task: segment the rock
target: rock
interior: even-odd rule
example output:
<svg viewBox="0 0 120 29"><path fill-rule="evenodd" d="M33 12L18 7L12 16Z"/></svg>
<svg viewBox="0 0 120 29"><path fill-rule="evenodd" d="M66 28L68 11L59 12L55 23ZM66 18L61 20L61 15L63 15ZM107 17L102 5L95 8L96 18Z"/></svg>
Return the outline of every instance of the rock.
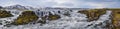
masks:
<svg viewBox="0 0 120 29"><path fill-rule="evenodd" d="M91 10L86 10L78 11L78 13L86 14L88 19L87 21L90 22L91 21L98 20L100 16L106 13L106 10L100 9L95 9Z"/></svg>
<svg viewBox="0 0 120 29"><path fill-rule="evenodd" d="M62 17L58 16L60 15L54 14L56 15L51 14L50 13L48 17L47 15L41 18L44 20L56 20Z"/></svg>
<svg viewBox="0 0 120 29"><path fill-rule="evenodd" d="M120 10L112 10L112 23L114 27L114 29L120 29Z"/></svg>
<svg viewBox="0 0 120 29"><path fill-rule="evenodd" d="M69 16L70 16L70 13L68 12L67 12L62 15Z"/></svg>
<svg viewBox="0 0 120 29"><path fill-rule="evenodd" d="M22 13L12 24L16 25L20 25L27 24L31 22L36 21L39 17L32 11L26 11L22 12Z"/></svg>
<svg viewBox="0 0 120 29"><path fill-rule="evenodd" d="M46 22L46 20L39 20L37 23L45 24Z"/></svg>
<svg viewBox="0 0 120 29"><path fill-rule="evenodd" d="M9 12L4 10L0 10L0 18L12 17L13 15Z"/></svg>
<svg viewBox="0 0 120 29"><path fill-rule="evenodd" d="M60 16L58 15L49 15L48 18L50 20L55 20L60 18Z"/></svg>

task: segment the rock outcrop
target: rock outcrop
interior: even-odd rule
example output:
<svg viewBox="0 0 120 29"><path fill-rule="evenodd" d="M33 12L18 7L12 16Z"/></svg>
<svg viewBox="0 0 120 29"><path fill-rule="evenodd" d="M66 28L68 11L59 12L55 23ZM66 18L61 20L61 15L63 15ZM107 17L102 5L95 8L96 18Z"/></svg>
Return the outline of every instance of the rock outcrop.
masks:
<svg viewBox="0 0 120 29"><path fill-rule="evenodd" d="M60 15L55 14L53 15L54 14L51 14L47 15L41 18L44 20L56 20L60 18L61 18Z"/></svg>
<svg viewBox="0 0 120 29"><path fill-rule="evenodd" d="M1 10L0 11L0 18L12 17L13 16L9 11Z"/></svg>
<svg viewBox="0 0 120 29"><path fill-rule="evenodd" d="M33 11L26 11L22 12L22 14L11 24L18 25L27 24L31 22L35 21L39 18L38 17Z"/></svg>
<svg viewBox="0 0 120 29"><path fill-rule="evenodd" d="M112 10L112 23L114 27L114 29L120 29L120 10Z"/></svg>
<svg viewBox="0 0 120 29"><path fill-rule="evenodd" d="M85 14L87 16L88 20L87 19L88 22L96 20L98 20L100 16L106 13L106 10L98 9L100 10L94 9L92 10L84 10L77 12L80 13Z"/></svg>

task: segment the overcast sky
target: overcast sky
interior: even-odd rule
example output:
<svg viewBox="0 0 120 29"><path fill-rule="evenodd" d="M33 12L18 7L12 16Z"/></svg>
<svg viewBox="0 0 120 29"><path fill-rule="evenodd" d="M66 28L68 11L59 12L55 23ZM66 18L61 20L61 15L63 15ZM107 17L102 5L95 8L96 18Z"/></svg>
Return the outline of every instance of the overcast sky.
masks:
<svg viewBox="0 0 120 29"><path fill-rule="evenodd" d="M62 7L75 8L120 8L120 0L0 0L0 6L5 6L16 5L17 4L26 6L39 7Z"/></svg>

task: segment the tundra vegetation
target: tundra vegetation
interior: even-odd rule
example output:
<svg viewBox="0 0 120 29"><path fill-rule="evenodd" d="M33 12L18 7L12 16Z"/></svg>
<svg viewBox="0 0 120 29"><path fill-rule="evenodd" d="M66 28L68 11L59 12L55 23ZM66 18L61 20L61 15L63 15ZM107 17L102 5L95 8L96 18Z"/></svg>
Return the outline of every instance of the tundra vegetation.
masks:
<svg viewBox="0 0 120 29"><path fill-rule="evenodd" d="M88 19L87 21L90 22L91 21L98 20L100 16L106 13L106 10L100 9L92 9L90 10L86 10L78 11L78 13L81 13L86 15Z"/></svg>
<svg viewBox="0 0 120 29"><path fill-rule="evenodd" d="M19 15L19 16L12 24L16 25L20 25L27 24L31 22L36 21L39 17L32 11L24 11L24 13L23 11L21 15Z"/></svg>
<svg viewBox="0 0 120 29"><path fill-rule="evenodd" d="M112 11L111 15L109 16L111 16L112 26L110 26L110 24L105 27L108 27L109 29L120 29L120 8L104 8L102 9L96 9L86 10L78 11L78 13L81 13L86 15L88 19L87 21L91 21L98 20L98 18L102 15L106 13L106 10ZM112 27L113 28L111 28L111 27Z"/></svg>
<svg viewBox="0 0 120 29"><path fill-rule="evenodd" d="M120 29L119 26L120 28L120 9L118 8L104 8L102 9L95 9L85 10L81 10L77 12L80 13L81 13L86 15L88 19L87 21L89 22L98 20L99 19L101 15L105 14L107 10L112 11L111 15L112 27L114 29ZM38 20L39 17L34 13L36 12L30 11L26 11L22 12L21 16L20 14L18 18L14 20L15 21L10 24L16 25L20 25L27 24L31 22L33 22L37 20ZM42 20L43 20L45 21L41 21L41 20L37 22L41 23L45 23L46 21L44 20L51 20L49 21L54 20L56 20L61 18L62 17L58 14L53 14L55 15L52 14L48 14L50 15L41 16ZM12 17L13 16L9 11L1 10L0 11L0 18ZM64 15L68 15L70 14L66 14ZM107 25L107 27L109 26L111 25Z"/></svg>
<svg viewBox="0 0 120 29"><path fill-rule="evenodd" d="M13 16L9 11L1 10L0 11L0 18L12 17Z"/></svg>

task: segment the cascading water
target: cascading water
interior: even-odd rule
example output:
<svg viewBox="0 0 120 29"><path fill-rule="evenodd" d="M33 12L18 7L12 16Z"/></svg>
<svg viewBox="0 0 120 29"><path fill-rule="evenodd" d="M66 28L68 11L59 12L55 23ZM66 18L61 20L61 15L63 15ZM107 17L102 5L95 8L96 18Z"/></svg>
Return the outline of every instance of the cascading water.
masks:
<svg viewBox="0 0 120 29"><path fill-rule="evenodd" d="M97 21L93 21L89 22L85 21L89 18L85 18L87 17L85 14L77 13L79 10L33 10L37 16L41 17L42 16L49 15L49 13L60 15L61 18L56 20L50 21L46 21L46 24L40 25L40 23L35 24L31 24L21 25L15 26L5 27L3 26L10 23L19 16L22 12L23 11L13 10L6 10L8 11L12 12L10 13L14 15L13 17L1 18L0 19L0 29L104 29L106 28L101 28L106 25L106 21L108 24L110 21L109 17L110 18L111 11L107 11L107 13L101 16L100 17ZM63 14L67 13L68 15L68 16ZM38 20L41 19L40 17ZM97 25L100 24L102 25ZM6 23L7 22L9 23Z"/></svg>

